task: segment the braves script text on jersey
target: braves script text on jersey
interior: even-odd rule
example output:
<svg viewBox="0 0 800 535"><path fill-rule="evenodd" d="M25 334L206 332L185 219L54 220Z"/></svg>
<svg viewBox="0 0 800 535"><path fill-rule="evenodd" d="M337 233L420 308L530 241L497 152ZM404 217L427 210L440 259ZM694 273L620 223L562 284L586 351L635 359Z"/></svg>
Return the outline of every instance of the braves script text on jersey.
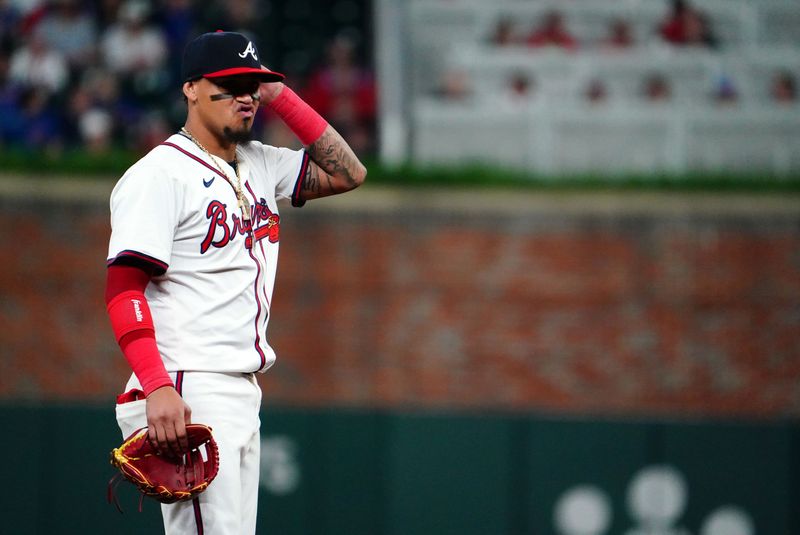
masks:
<svg viewBox="0 0 800 535"><path fill-rule="evenodd" d="M264 371L275 361L275 355L266 338L278 256L280 224L277 201L287 200L300 207L299 187L309 161L306 152L268 146L254 141L237 147L236 152L243 191L251 206L252 226L242 219L235 192L217 166L229 177L236 177L234 169L217 157L215 163L191 141L176 133L131 167L118 182L111 195L112 232L109 247L108 264L125 255L143 259L161 268L147 287L145 294L151 308L159 350L167 371L249 372Z"/></svg>

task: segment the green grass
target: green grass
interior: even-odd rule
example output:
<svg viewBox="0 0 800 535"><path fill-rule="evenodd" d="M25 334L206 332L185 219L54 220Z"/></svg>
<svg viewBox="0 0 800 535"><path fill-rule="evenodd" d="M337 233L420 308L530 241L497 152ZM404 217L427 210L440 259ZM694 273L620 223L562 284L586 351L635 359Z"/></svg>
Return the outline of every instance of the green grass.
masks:
<svg viewBox="0 0 800 535"><path fill-rule="evenodd" d="M75 177L73 176L94 177L120 176L141 155L128 151L117 149L97 155L75 150L56 153L36 152L4 149L0 151L0 170L5 173L16 173L38 175Z"/></svg>
<svg viewBox="0 0 800 535"><path fill-rule="evenodd" d="M539 175L512 170L472 165L464 167L420 167L406 166L395 168L388 168L377 165L370 167L369 181L394 185L410 185L418 187L432 186L487 187L508 187L545 190L644 190L687 191L761 191L800 192L800 174L781 176L751 173L745 174L717 173L655 174L623 174L615 175L601 174Z"/></svg>
<svg viewBox="0 0 800 535"><path fill-rule="evenodd" d="M752 173L690 173L677 175L661 174L623 174L619 175L585 174L550 176L527 173L516 170L471 164L457 167L431 166L426 167L406 165L395 167L382 166L374 160L366 159L370 183L397 186L429 187L514 188L548 190L587 190L714 191L777 192L800 192L800 173L782 176ZM0 150L0 172L53 177L60 176L105 179L116 179L142 154L117 149L108 153L95 155L80 151L66 151L55 154Z"/></svg>

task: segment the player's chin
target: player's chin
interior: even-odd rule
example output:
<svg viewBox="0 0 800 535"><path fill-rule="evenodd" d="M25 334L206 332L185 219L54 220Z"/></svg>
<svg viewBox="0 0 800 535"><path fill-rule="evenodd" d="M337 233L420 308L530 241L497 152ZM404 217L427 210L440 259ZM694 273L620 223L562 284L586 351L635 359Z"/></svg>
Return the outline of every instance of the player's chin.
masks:
<svg viewBox="0 0 800 535"><path fill-rule="evenodd" d="M252 121L248 120L239 128L224 127L223 134L228 141L232 143L244 143L252 140L253 133L252 132Z"/></svg>

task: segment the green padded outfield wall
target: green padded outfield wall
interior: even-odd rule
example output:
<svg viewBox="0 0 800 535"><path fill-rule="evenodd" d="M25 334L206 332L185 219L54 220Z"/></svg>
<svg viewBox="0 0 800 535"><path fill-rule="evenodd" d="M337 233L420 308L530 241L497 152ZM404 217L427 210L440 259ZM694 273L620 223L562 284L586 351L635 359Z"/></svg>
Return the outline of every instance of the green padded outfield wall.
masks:
<svg viewBox="0 0 800 535"><path fill-rule="evenodd" d="M415 413L357 410L310 410L269 408L262 415L262 484L258 533L273 535L634 535L649 527L667 535L732 535L737 534L790 535L800 533L800 433L795 423L670 422L570 419L501 414ZM117 489L125 514L106 503L106 485L113 472L107 462L108 450L120 440L110 408L66 406L0 406L0 423L5 435L1 443L4 482L0 504L3 535L162 533L157 504L148 500L139 514L137 494L124 484Z"/></svg>

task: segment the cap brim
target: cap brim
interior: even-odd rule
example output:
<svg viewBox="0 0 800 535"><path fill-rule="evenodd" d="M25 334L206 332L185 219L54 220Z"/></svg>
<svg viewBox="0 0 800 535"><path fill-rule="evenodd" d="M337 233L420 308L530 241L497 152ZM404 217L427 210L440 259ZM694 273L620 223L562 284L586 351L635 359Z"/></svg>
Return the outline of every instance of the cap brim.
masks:
<svg viewBox="0 0 800 535"><path fill-rule="evenodd" d="M234 76L240 76L247 75L256 77L262 82L279 82L284 80L285 76L280 73L268 70L245 67L237 67L235 68L226 69L209 73L203 75L204 78L218 78Z"/></svg>

